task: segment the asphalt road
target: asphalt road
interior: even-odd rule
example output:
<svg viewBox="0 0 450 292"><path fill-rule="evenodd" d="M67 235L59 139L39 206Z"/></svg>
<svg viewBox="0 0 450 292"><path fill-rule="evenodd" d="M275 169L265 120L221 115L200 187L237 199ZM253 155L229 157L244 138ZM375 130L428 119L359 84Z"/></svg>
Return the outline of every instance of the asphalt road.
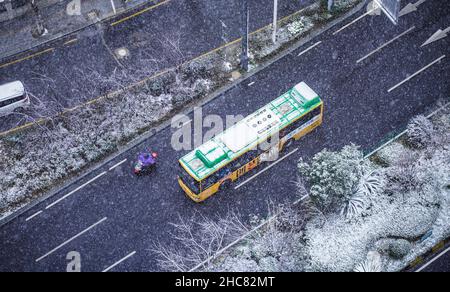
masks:
<svg viewBox="0 0 450 292"><path fill-rule="evenodd" d="M0 60L0 84L16 80L23 81L28 91L33 94L32 101L33 105L30 110L25 111L26 116L19 114L0 119L0 133L30 121L38 117L55 115L65 108L70 108L117 89L121 86L130 84L168 68L175 66L234 40L240 36L239 0L224 1L220 0L170 0L165 4L119 23L128 15L123 15L103 22L39 47L29 52L8 59ZM251 22L249 30L254 31L271 23L273 4L272 0L250 1ZM281 0L279 6L279 15L280 19L297 11L313 2L312 0ZM126 49L129 53L127 59L118 59L115 54L116 49ZM21 60L37 54L34 58ZM128 13L133 16L137 10Z"/></svg>
<svg viewBox="0 0 450 292"><path fill-rule="evenodd" d="M430 257L426 263L417 269L417 272L450 272L450 247L448 244L444 249L431 257Z"/></svg>
<svg viewBox="0 0 450 292"><path fill-rule="evenodd" d="M179 216L198 218L199 214L210 217L222 216L229 210L238 210L245 219L252 214L265 214L268 200L279 202L292 201L297 198L295 184L296 162L299 157L307 158L326 147L335 150L349 143L356 143L366 149L372 148L387 134L404 126L411 117L427 110L437 99L449 97L450 62L448 56L426 68L431 63L449 52L449 38L443 39L423 48L419 46L439 29L450 26L450 9L438 0L429 0L414 13L403 17L399 25L394 27L385 16L367 16L337 34L332 33L366 12L361 12L311 41L204 106L202 113L224 115L248 114L267 103L300 81L305 81L323 97L326 110L322 126L297 143L299 151L238 189L217 194L202 204L195 204L184 196L176 183L177 161L184 153L175 151L169 146L173 129L166 128L143 143L159 151L160 159L156 172L147 177L136 178L131 172L132 164L143 145L133 148L75 185L29 210L0 229L0 271L66 271L66 256L71 250L81 253L82 271L102 271L128 255L132 255L114 267L113 271L147 271L158 270L150 243L158 239L167 244L173 244L168 234L171 230L170 224ZM356 61L414 26L415 28L360 63ZM392 91L387 90L411 77L412 78ZM300 56L298 54L320 41L318 45ZM127 159L124 163L109 171L109 168Z"/></svg>

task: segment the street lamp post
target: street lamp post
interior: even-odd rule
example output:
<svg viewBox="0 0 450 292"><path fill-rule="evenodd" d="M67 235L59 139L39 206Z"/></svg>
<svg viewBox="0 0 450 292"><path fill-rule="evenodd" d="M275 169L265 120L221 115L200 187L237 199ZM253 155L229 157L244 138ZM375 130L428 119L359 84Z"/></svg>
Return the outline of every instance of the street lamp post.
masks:
<svg viewBox="0 0 450 292"><path fill-rule="evenodd" d="M245 71L248 71L249 67L249 58L248 54L249 50L249 43L248 39L249 29L249 13L248 0L241 0L242 8L241 12L242 20L241 19L242 25L241 33L242 35L242 43L241 64L241 69Z"/></svg>
<svg viewBox="0 0 450 292"><path fill-rule="evenodd" d="M277 38L277 25L278 15L277 17L278 11L278 0L274 0L274 4L273 21L273 31L272 40L274 44L276 44Z"/></svg>

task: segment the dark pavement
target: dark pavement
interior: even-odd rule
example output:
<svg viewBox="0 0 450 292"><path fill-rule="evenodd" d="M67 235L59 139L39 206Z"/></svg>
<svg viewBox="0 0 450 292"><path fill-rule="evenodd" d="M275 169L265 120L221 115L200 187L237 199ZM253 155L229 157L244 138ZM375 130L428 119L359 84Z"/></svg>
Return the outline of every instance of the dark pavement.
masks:
<svg viewBox="0 0 450 292"><path fill-rule="evenodd" d="M447 244L443 249L428 257L423 265L419 267L416 271L419 272L426 272L424 273L431 272L450 272L450 244Z"/></svg>
<svg viewBox="0 0 450 292"><path fill-rule="evenodd" d="M171 243L169 222L173 222L180 215L184 218L201 214L209 217L220 216L231 210L238 210L245 219L252 214L265 214L268 200L279 202L292 201L297 198L295 184L296 162L299 157L309 157L326 147L334 150L350 143L356 143L366 149L372 148L389 133L404 126L411 117L425 111L440 98L448 99L450 92L450 64L448 56L390 93L387 90L449 52L449 37L423 48L419 46L437 30L450 25L450 9L439 0L429 0L414 13L403 17L399 25L394 27L385 16L368 16L336 35L332 33L352 20L348 19L255 75L248 80L205 105L203 114L234 115L247 115L270 101L300 81L305 81L322 96L325 106L324 124L296 144L299 151L239 189L217 194L202 204L196 204L185 197L176 182L177 160L185 153L174 151L170 145L172 129L166 128L140 145L127 152L70 188L47 200L0 228L0 271L66 271L66 254L71 251L81 252L82 271L101 271L134 251L135 255L115 267L114 271L150 271L158 269L151 247L152 241L158 239L167 244ZM138 153L146 144L159 151L160 159L156 172L149 176L138 178L132 174L131 167ZM359 64L357 60L413 26L414 30ZM36 260L70 239L72 240L38 262ZM299 53L319 41L323 42L298 58ZM108 168L125 159L125 163L110 172ZM87 228L104 218L108 219L80 235ZM103 172L107 172L93 182L82 186ZM45 208L69 194L69 196L50 208ZM25 220L40 211L38 215L28 221ZM353 19L366 11L360 11Z"/></svg>
<svg viewBox="0 0 450 292"><path fill-rule="evenodd" d="M239 37L240 21L240 0L223 1L219 0L170 0L164 4L121 23L114 24L127 16L123 15L86 28L58 40L41 46L27 53L0 61L0 84L16 80L24 81L26 89L37 97L32 99L33 107L25 112L29 117L21 115L13 115L0 119L0 133L30 121L34 118L56 115L65 108L70 108L137 81L168 68L173 67L218 47ZM254 31L271 23L273 10L273 0L250 1L251 21L250 31ZM289 15L312 3L312 0L281 0L279 6L279 18ZM130 53L129 57L118 62L113 55L115 50L121 48L126 48ZM41 55L2 67L4 65L34 55ZM47 48L52 50L42 54ZM129 14L140 11L136 9Z"/></svg>

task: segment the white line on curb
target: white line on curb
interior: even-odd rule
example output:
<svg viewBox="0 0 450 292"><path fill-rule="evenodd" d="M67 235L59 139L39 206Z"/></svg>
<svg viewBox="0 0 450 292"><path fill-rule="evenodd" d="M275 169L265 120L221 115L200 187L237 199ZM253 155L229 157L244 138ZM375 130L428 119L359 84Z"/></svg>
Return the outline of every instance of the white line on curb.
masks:
<svg viewBox="0 0 450 292"><path fill-rule="evenodd" d="M371 56L377 52L381 50L387 46L394 42L398 39L407 34L416 28L414 26L409 29L396 37L378 48L365 56L357 61L357 63L359 63Z"/></svg>
<svg viewBox="0 0 450 292"><path fill-rule="evenodd" d="M121 165L127 161L127 159L124 159L124 160L118 163L110 168L109 167L109 171L110 171L116 168Z"/></svg>
<svg viewBox="0 0 450 292"><path fill-rule="evenodd" d="M83 231L74 236L60 245L50 251L41 257L35 260L38 262L50 255L62 247L79 237L95 227L100 224L106 220L107 220L107 217L104 217L104 218L89 227Z"/></svg>
<svg viewBox="0 0 450 292"><path fill-rule="evenodd" d="M136 254L136 251L134 251L128 255L112 265L101 272L107 272L111 270L123 262Z"/></svg>
<svg viewBox="0 0 450 292"><path fill-rule="evenodd" d="M323 42L321 41L319 41L317 42L308 48L298 54L297 56L300 56L306 53L311 50Z"/></svg>
<svg viewBox="0 0 450 292"><path fill-rule="evenodd" d="M235 187L234 189L236 190L238 189L252 180L260 175L274 166L286 158L293 154L299 150L299 148L295 149L281 158L256 174L251 177Z"/></svg>
<svg viewBox="0 0 450 292"><path fill-rule="evenodd" d="M426 264L416 271L418 273L422 271L432 264L434 262L440 258L448 252L450 251L450 247L448 248L442 252L437 256L430 261Z"/></svg>
<svg viewBox="0 0 450 292"><path fill-rule="evenodd" d="M77 188L66 195L62 197L56 201L46 207L45 209L48 209L52 207L65 199L83 188L93 182L107 173L106 171L104 172L103 172L86 183Z"/></svg>
<svg viewBox="0 0 450 292"><path fill-rule="evenodd" d="M40 214L44 212L42 211L40 211L31 216L25 219L27 220L24 221L28 222L29 221Z"/></svg>
<svg viewBox="0 0 450 292"><path fill-rule="evenodd" d="M415 73L404 80L388 90L388 94L389 93L402 85L418 75L427 69L440 61L446 57L444 54L443 56L442 56L426 66Z"/></svg>

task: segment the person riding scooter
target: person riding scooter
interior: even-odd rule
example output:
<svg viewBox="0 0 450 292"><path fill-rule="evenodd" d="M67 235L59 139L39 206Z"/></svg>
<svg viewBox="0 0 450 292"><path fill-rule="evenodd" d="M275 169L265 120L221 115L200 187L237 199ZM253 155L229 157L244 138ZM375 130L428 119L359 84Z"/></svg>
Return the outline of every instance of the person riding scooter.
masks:
<svg viewBox="0 0 450 292"><path fill-rule="evenodd" d="M141 153L138 158L138 161L134 169L135 174L140 174L148 170L153 166L156 164L157 153L155 152L150 152L152 151L149 152Z"/></svg>

